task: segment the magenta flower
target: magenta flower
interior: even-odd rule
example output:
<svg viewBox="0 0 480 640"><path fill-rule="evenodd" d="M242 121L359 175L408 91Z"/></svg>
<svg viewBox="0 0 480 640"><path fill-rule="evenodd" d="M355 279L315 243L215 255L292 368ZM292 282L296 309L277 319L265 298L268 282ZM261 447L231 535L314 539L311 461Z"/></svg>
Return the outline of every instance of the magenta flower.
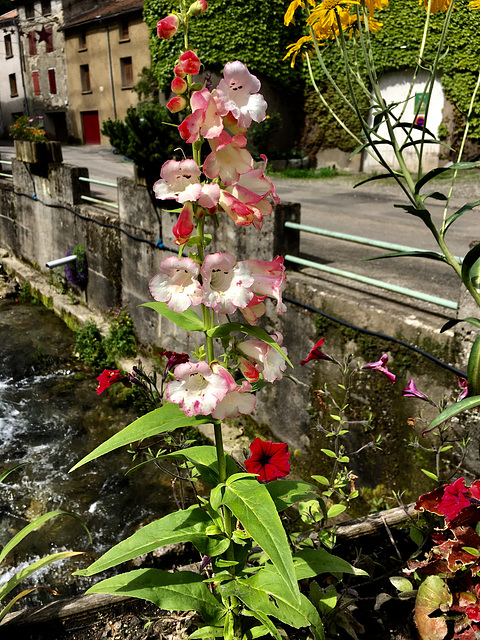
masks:
<svg viewBox="0 0 480 640"><path fill-rule="evenodd" d="M243 148L248 144L244 135L237 135L230 137L224 130L222 133L213 137L209 141L212 151L207 157L203 165L203 172L208 178L213 179L219 177L226 186L234 185L239 179L240 175L249 172L253 167L253 159L247 149Z"/></svg>
<svg viewBox="0 0 480 640"><path fill-rule="evenodd" d="M120 372L117 368L116 370L105 370L97 377L98 385L97 390L97 395L99 395L113 384L117 382L123 381L128 379Z"/></svg>
<svg viewBox="0 0 480 640"><path fill-rule="evenodd" d="M233 195L226 189L222 189L219 198L219 204L221 208L237 226L248 226L253 223L255 215L254 208L244 203Z"/></svg>
<svg viewBox="0 0 480 640"><path fill-rule="evenodd" d="M196 306L202 302L202 293L200 284L197 279L199 268L195 261L190 258L186 257L179 258L175 256L171 256L164 259L160 264L160 273L155 275L150 281L149 285L150 293L155 300L166 303L169 308L176 312L181 313L191 306Z"/></svg>
<svg viewBox="0 0 480 640"><path fill-rule="evenodd" d="M216 406L212 413L212 417L219 420L236 417L240 414L249 414L254 410L256 403L256 399L255 395L251 393L252 389L251 384L244 379L239 387L231 374L224 368L219 365L214 363L211 367L214 372L221 374L228 384L228 390L226 396Z"/></svg>
<svg viewBox="0 0 480 640"><path fill-rule="evenodd" d="M177 365L188 362L189 358L188 354L175 352L166 350L168 351L163 351L159 352L159 355L164 355L167 359L167 364L165 368L165 374L167 374L170 370L174 369Z"/></svg>
<svg viewBox="0 0 480 640"><path fill-rule="evenodd" d="M207 255L201 268L203 299L205 305L214 309L216 313L231 314L238 308L246 307L254 295L250 288L254 281L251 271L245 263L237 262L233 255L221 252Z"/></svg>
<svg viewBox="0 0 480 640"><path fill-rule="evenodd" d="M269 482L286 476L290 470L288 447L286 443L273 443L269 441L263 441L258 437L250 444L251 457L245 461L245 467L249 473L257 474L260 482Z"/></svg>
<svg viewBox="0 0 480 640"><path fill-rule="evenodd" d="M196 54L193 51L189 50L182 54L179 58L179 65L185 74L193 75L197 75L200 70L200 60Z"/></svg>
<svg viewBox="0 0 480 640"><path fill-rule="evenodd" d="M385 375L394 384L396 375L389 371L386 365L388 358L387 354L383 354L379 361L365 365L361 368L364 370L375 370L379 371Z"/></svg>
<svg viewBox="0 0 480 640"><path fill-rule="evenodd" d="M219 83L216 89L216 93L219 101L222 115L225 115L230 112L238 122L239 126L248 127L252 121L260 122L265 119L267 104L262 95L258 93L261 85L257 77L251 74L243 63L239 61L226 63L224 70L224 77Z"/></svg>
<svg viewBox="0 0 480 640"><path fill-rule="evenodd" d="M178 29L179 23L178 16L171 14L160 20L157 24L157 34L159 38L165 39L169 39L173 37L176 33Z"/></svg>
<svg viewBox="0 0 480 640"><path fill-rule="evenodd" d="M193 206L191 202L187 202L183 207L176 223L172 229L172 231L175 237L175 244L182 245L188 242L194 229L193 214Z"/></svg>
<svg viewBox="0 0 480 640"><path fill-rule="evenodd" d="M415 385L413 379L411 379L406 388L402 390L402 397L408 397L417 398L426 401L430 402L429 398L423 393L418 390Z"/></svg>
<svg viewBox="0 0 480 640"><path fill-rule="evenodd" d="M217 104L214 98L207 88L193 93L190 99L192 114L183 120L178 129L181 136L188 144L193 143L198 140L200 136L207 139L211 139L219 137L223 130L223 122L218 112Z"/></svg>
<svg viewBox="0 0 480 640"><path fill-rule="evenodd" d="M226 194L230 193L231 197L235 199L235 205L243 204L248 207L250 212L249 216L249 220L257 230L261 230L263 226L263 217L272 213L273 208L270 202L261 196L241 186L237 182L237 184L227 187L222 200L226 201L228 197ZM229 216L233 219L228 207L226 208L222 206Z"/></svg>
<svg viewBox="0 0 480 640"><path fill-rule="evenodd" d="M458 381L459 385L462 390L459 395L457 399L458 402L467 397L469 392L468 389L468 380L462 377L458 377Z"/></svg>
<svg viewBox="0 0 480 640"><path fill-rule="evenodd" d="M212 413L220 401L224 399L229 390L229 383L223 373L213 371L206 362L202 361L197 363L184 363L177 366L174 373L175 379L167 384L165 392L167 399L171 402L178 404L180 409L188 416L203 415L208 415Z"/></svg>
<svg viewBox="0 0 480 640"><path fill-rule="evenodd" d="M306 358L300 362L300 365L303 366L310 361L318 359L323 360L335 362L335 360L328 355L324 353L320 350L324 342L324 338L321 338L314 346L311 350Z"/></svg>

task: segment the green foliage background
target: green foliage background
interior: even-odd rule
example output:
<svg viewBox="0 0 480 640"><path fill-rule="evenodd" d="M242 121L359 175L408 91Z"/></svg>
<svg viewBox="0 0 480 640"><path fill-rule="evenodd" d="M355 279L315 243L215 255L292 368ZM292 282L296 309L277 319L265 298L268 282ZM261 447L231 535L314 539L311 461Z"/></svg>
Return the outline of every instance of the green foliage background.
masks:
<svg viewBox="0 0 480 640"><path fill-rule="evenodd" d="M302 143L303 150L313 153L321 146L352 150L357 145L334 121L311 88L306 68L299 56L295 70L291 69L288 61L282 62L286 46L295 41L305 32L299 10L295 26L285 27L282 20L290 0L244 0L240 3L229 0L209 0L207 14L191 21L189 47L198 51L202 60L207 68L219 71L228 60L241 59L252 72L268 78L272 86L278 87L278 91L300 91L303 85L303 106L305 113L305 133ZM448 54L440 61L440 72L445 94L462 115L467 112L471 95L480 67L480 11L467 8L468 0L457 0L452 17L448 40ZM390 0L389 6L377 15L383 25L382 30L373 36L373 52L379 76L384 72L413 68L416 62L426 16L424 6L416 0ZM145 0L144 16L150 31L150 46L153 70L163 90L168 89L172 76L173 66L182 49L184 39L179 35L168 41L157 39L156 22L177 7L171 0ZM316 67L316 73L320 87L328 102L355 133L359 134L359 127L355 117L340 100ZM323 50L326 64L342 89L346 89L345 71L337 46L333 42ZM445 14L439 13L432 17L425 58L428 63L432 61L438 44ZM480 101L477 101L471 122L470 139L480 140ZM358 95L361 107L368 110L368 102L364 96Z"/></svg>

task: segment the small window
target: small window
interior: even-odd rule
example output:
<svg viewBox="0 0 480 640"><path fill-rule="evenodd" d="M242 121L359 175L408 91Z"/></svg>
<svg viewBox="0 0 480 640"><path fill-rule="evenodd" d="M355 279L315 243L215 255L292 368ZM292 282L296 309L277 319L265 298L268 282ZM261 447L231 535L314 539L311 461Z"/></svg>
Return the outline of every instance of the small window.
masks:
<svg viewBox="0 0 480 640"><path fill-rule="evenodd" d="M34 17L34 6L33 2L30 4L25 5L25 9L26 19L33 19Z"/></svg>
<svg viewBox="0 0 480 640"><path fill-rule="evenodd" d="M32 71L32 77L34 92L35 95L41 95L40 85L39 76L39 72L37 69L36 71Z"/></svg>
<svg viewBox="0 0 480 640"><path fill-rule="evenodd" d="M130 37L129 34L129 23L127 19L123 19L120 23L119 28L119 40L122 41L128 41Z"/></svg>
<svg viewBox="0 0 480 640"><path fill-rule="evenodd" d="M9 34L4 36L6 37L4 39L5 43L5 56L7 59L13 57L13 53L11 35Z"/></svg>
<svg viewBox="0 0 480 640"><path fill-rule="evenodd" d="M18 96L18 91L17 87L16 74L14 73L9 75L10 92L10 96L13 97Z"/></svg>
<svg viewBox="0 0 480 640"><path fill-rule="evenodd" d="M56 94L57 92L56 77L56 73L55 69L51 68L52 69L48 69L48 73L49 87L50 94Z"/></svg>
<svg viewBox="0 0 480 640"><path fill-rule="evenodd" d="M53 47L53 36L52 29L47 29L44 31L48 32L48 34L46 40L45 39L46 52L53 52L54 48Z"/></svg>
<svg viewBox="0 0 480 640"><path fill-rule="evenodd" d="M130 57L120 58L121 70L122 88L131 88L133 85L133 73L132 58Z"/></svg>
<svg viewBox="0 0 480 640"><path fill-rule="evenodd" d="M78 47L79 51L83 51L87 50L87 35L85 30L81 30L79 34L78 41Z"/></svg>
<svg viewBox="0 0 480 640"><path fill-rule="evenodd" d="M29 49L29 54L32 55L36 55L37 53L36 32L33 30L28 33Z"/></svg>
<svg viewBox="0 0 480 640"><path fill-rule="evenodd" d="M91 87L89 71L89 65L87 64L85 65L80 65L81 85L82 89L82 93L90 93L91 91Z"/></svg>
<svg viewBox="0 0 480 640"><path fill-rule="evenodd" d="M43 15L50 15L51 13L51 4L50 0L42 0L41 5L42 16Z"/></svg>

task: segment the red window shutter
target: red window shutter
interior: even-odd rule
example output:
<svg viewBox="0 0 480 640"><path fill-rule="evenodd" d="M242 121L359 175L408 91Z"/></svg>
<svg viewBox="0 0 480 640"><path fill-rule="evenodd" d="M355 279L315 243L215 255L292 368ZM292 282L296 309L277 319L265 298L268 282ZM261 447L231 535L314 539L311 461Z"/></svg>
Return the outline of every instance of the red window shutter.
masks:
<svg viewBox="0 0 480 640"><path fill-rule="evenodd" d="M29 54L32 55L36 55L37 51L36 41L35 36L35 31L31 31L28 33L29 47Z"/></svg>
<svg viewBox="0 0 480 640"><path fill-rule="evenodd" d="M39 78L39 72L37 71L33 71L32 73L32 77L34 90L34 94L37 95L41 95L40 85Z"/></svg>
<svg viewBox="0 0 480 640"><path fill-rule="evenodd" d="M48 69L49 88L50 94L56 94L57 92L56 79L56 74L55 69Z"/></svg>
<svg viewBox="0 0 480 640"><path fill-rule="evenodd" d="M48 31L48 35L46 41L46 52L53 52L54 48L53 47L53 37L52 30L50 29L45 30Z"/></svg>

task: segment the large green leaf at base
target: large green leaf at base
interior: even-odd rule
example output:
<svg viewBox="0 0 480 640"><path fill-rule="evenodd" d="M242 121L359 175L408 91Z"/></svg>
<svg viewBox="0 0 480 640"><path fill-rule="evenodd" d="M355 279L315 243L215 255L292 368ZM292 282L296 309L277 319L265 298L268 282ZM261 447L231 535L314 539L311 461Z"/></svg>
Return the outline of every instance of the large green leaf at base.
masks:
<svg viewBox="0 0 480 640"><path fill-rule="evenodd" d="M157 569L139 569L106 579L91 587L86 593L107 593L115 595L124 595L143 599L151 602L163 609L178 611L198 611L205 621L211 623L219 620L224 610L221 604L211 593L200 575L189 571L181 571L174 573L170 573Z"/></svg>
<svg viewBox="0 0 480 640"><path fill-rule="evenodd" d="M333 555L323 548L317 549L304 549L296 553L294 557L295 568L297 580L301 580L307 578L311 578L324 573L344 573L368 577L368 573L361 569L357 569L343 559Z"/></svg>
<svg viewBox="0 0 480 640"><path fill-rule="evenodd" d="M168 308L167 304L163 302L151 302L140 305L152 309L181 328L188 331L204 331L204 326L203 322L192 309L188 309L181 313L176 312Z"/></svg>
<svg viewBox="0 0 480 640"><path fill-rule="evenodd" d="M207 527L213 524L209 515L199 507L195 505L185 510L179 510L141 528L128 538L113 547L86 569L77 571L75 575L90 576L137 557L165 545L184 542L190 542L203 554L213 556L223 553L229 546L228 538L207 536L205 532Z"/></svg>
<svg viewBox="0 0 480 640"><path fill-rule="evenodd" d="M222 593L223 597L236 596L250 609L276 618L282 622L296 628L310 627L317 640L324 640L323 626L318 613L313 604L302 594L298 602L292 598L291 592L285 583L282 575L273 570L262 569L252 577L231 582L222 587Z"/></svg>
<svg viewBox="0 0 480 640"><path fill-rule="evenodd" d="M265 486L273 500L275 504L277 511L280 512L300 501L310 500L318 497L318 488L314 485L303 481L283 480L276 480L265 484Z"/></svg>
<svg viewBox="0 0 480 640"><path fill-rule="evenodd" d="M255 477L247 478L243 477L232 481L227 480L223 494L222 503L226 505L241 523L246 531L263 550L270 559L278 572L282 577L290 592L290 596L294 601L299 601L300 595L296 578L289 544L275 505L266 487L258 482Z"/></svg>
<svg viewBox="0 0 480 640"><path fill-rule="evenodd" d="M72 467L72 471L87 463L120 447L127 446L133 442L163 433L172 431L178 428L182 428L204 424L211 422L211 416L200 416L188 417L179 409L178 405L171 403L167 403L161 407L150 412L142 416L100 445L93 451Z"/></svg>

